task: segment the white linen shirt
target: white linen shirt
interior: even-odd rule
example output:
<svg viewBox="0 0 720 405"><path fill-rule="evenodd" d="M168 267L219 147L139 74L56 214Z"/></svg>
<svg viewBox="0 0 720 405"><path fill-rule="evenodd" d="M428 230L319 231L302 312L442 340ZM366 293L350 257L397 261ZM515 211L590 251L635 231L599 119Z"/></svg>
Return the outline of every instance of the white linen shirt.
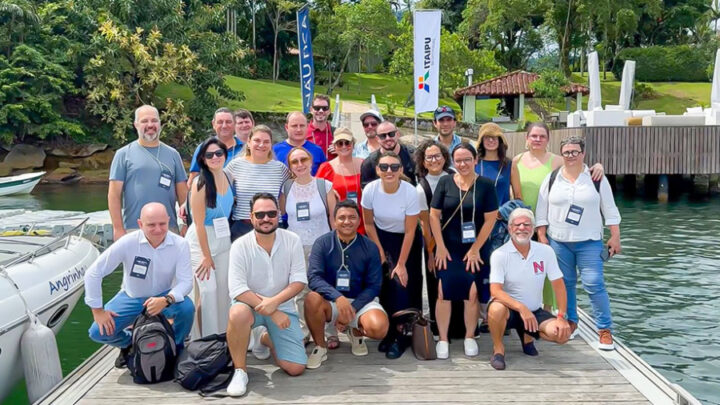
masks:
<svg viewBox="0 0 720 405"><path fill-rule="evenodd" d="M490 261L491 268L489 282L503 285L503 290L514 299L527 307L530 311L534 311L542 307L544 282L546 277L552 281L562 278L562 273L559 268L555 253L551 247L531 240L530 251L525 259L510 240L492 253Z"/></svg>
<svg viewBox="0 0 720 405"><path fill-rule="evenodd" d="M291 283L296 282L307 284L307 278L305 258L301 240L295 233L282 229L276 229L275 238L270 255L257 243L255 231L247 233L233 243L230 252L228 277L230 298L233 299L249 290L266 297L271 297L277 295ZM288 313L296 313L294 302L292 299L279 304L278 309Z"/></svg>
<svg viewBox="0 0 720 405"><path fill-rule="evenodd" d="M121 289L131 298L155 297L168 289L176 302L181 302L192 289L193 276L190 259L190 251L188 241L172 232L168 232L162 243L156 248L152 247L142 231L138 230L127 234L120 238L100 255L87 271L84 278L85 288L85 303L92 308L102 308L102 279L111 273L122 263L123 267L123 279ZM150 260L145 279L131 276L133 265L137 257Z"/></svg>
<svg viewBox="0 0 720 405"><path fill-rule="evenodd" d="M547 234L553 239L560 242L574 242L603 239L603 224L602 219L604 215L606 225L620 225L621 217L615 203L611 187L607 179L603 176L598 193L592 180L588 167L584 164L584 170L573 184L563 176L563 169L559 170L551 191L548 196L548 187L551 174L546 177L541 186L535 214L537 226L548 226ZM583 208L583 213L578 225L574 225L565 221L572 204Z"/></svg>

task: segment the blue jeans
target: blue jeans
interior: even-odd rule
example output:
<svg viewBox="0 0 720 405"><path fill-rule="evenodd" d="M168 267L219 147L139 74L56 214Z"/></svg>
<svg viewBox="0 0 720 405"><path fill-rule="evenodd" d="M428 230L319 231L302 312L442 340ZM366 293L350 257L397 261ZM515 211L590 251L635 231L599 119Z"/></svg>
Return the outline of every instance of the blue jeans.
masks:
<svg viewBox="0 0 720 405"><path fill-rule="evenodd" d="M143 304L149 297L135 298L129 297L125 292L121 290L105 305L105 310L115 312L118 316L114 317L115 327L115 333L112 335L101 335L97 323L93 322L89 330L89 336L91 340L99 343L122 348L130 346L132 342L132 332L126 329L132 325L136 318L143 310ZM162 314L169 319L174 319L173 326L176 345L181 348L185 339L189 333L192 325L195 308L191 300L186 297L183 301L173 304L162 311ZM165 291L157 296L163 296L167 295L168 291Z"/></svg>
<svg viewBox="0 0 720 405"><path fill-rule="evenodd" d="M598 329L611 329L612 322L609 298L604 282L603 267L601 252L605 247L601 239L596 241L591 240L579 242L558 242L548 238L551 246L556 254L559 266L562 272L567 294L567 319L578 323L577 304L577 285L578 271L584 289L589 295L593 315Z"/></svg>

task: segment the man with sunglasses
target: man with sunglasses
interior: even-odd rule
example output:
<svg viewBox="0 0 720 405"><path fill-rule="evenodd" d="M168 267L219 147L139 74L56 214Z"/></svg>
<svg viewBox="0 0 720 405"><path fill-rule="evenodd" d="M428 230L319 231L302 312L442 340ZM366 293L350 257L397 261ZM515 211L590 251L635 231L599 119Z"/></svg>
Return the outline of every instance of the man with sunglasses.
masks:
<svg viewBox="0 0 720 405"><path fill-rule="evenodd" d="M213 118L211 122L213 130L213 136L220 140L227 148L227 157L224 165L226 165L237 156L240 156L240 152L243 148L243 141L235 135L235 120L232 109L221 107L215 111ZM197 162L198 155L202 142L196 148L192 158L189 171L188 188L192 185L193 179L200 174L200 168Z"/></svg>
<svg viewBox="0 0 720 405"><path fill-rule="evenodd" d="M371 153L363 162L361 168L361 183L363 188L369 183L377 178L376 168L380 155L384 151L391 151L395 153L400 157L403 167L404 174L410 181L414 187L416 184L414 153L414 149L399 142L400 132L392 122L384 121L377 126L377 135L381 148Z"/></svg>
<svg viewBox="0 0 720 405"><path fill-rule="evenodd" d="M287 166L289 164L287 160L288 153L295 147L303 147L313 156L313 164L311 170L311 175L315 176L318 168L322 163L326 161L326 156L322 148L306 139L306 134L308 123L306 118L302 112L294 111L287 115L285 127L288 137L287 139L274 145L273 149L276 159Z"/></svg>
<svg viewBox="0 0 720 405"><path fill-rule="evenodd" d="M336 156L332 142L335 128L331 126L328 120L330 115L330 98L326 95L322 94L318 94L314 96L311 109L312 119L307 128L307 139L320 147L326 155L326 159L330 160Z"/></svg>
<svg viewBox="0 0 720 405"><path fill-rule="evenodd" d="M370 109L361 115L360 118L366 138L366 140L356 145L353 152L353 157L357 157L365 159L373 152L380 149L380 143L377 137L377 128L383 120L379 113L377 111Z"/></svg>
<svg viewBox="0 0 720 405"><path fill-rule="evenodd" d="M233 242L230 253L229 274L229 290L233 303L230 310L227 334L227 342L235 369L235 373L227 389L229 396L242 396L246 392L248 380L246 360L251 332L255 343L253 353L260 359L266 359L272 355L277 365L291 377L304 373L307 357L303 342L303 337L293 299L307 284L306 268L301 240L295 233L278 228L279 212L278 203L274 195L267 193L259 193L254 195L250 203L253 230Z"/></svg>
<svg viewBox="0 0 720 405"><path fill-rule="evenodd" d="M441 143L448 148L448 152L452 153L453 149L462 142L461 137L454 132L456 125L456 116L454 111L451 107L444 105L437 108L434 112L433 126L437 129L438 134L434 139L436 143Z"/></svg>

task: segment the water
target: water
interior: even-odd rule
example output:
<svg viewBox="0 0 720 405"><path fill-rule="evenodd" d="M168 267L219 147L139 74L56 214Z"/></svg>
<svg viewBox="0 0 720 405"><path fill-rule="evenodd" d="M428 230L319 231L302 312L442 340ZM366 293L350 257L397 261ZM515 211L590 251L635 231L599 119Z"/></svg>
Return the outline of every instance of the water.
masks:
<svg viewBox="0 0 720 405"><path fill-rule="evenodd" d="M627 345L672 382L679 384L705 403L720 405L720 299L720 214L720 199L699 202L679 201L666 204L636 200L617 200L623 219L621 227L623 254L609 261L606 268L606 281L610 295L616 334ZM50 209L91 211L106 209L106 186L41 186L30 196L15 198L0 197L0 208ZM88 308L81 300L58 336L58 341L63 371L66 375L100 347L87 338L87 330L93 318ZM109 299L119 288L122 273L115 272L103 281L104 298ZM5 403L27 404L24 387L19 386ZM580 305L588 311L587 295L579 290Z"/></svg>

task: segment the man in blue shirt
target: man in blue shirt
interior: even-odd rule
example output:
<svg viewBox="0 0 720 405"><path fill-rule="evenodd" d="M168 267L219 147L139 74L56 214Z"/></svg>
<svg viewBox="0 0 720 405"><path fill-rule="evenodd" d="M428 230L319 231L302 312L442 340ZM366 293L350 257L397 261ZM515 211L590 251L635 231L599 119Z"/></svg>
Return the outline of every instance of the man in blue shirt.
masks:
<svg viewBox="0 0 720 405"><path fill-rule="evenodd" d="M306 139L307 131L307 119L302 112L294 111L287 115L285 127L288 137L287 139L273 146L273 151L277 160L288 166L287 158L290 151L295 147L302 147L309 151L313 158L313 163L311 173L314 177L320 164L326 161L325 153L323 152L322 148Z"/></svg>
<svg viewBox="0 0 720 405"><path fill-rule="evenodd" d="M212 122L213 131L215 135L227 148L227 157L225 163L226 166L230 161L239 156L244 144L235 134L235 118L232 110L225 107L221 107L215 111ZM192 187L192 182L195 177L199 175L200 168L197 162L197 157L202 143L196 147L193 155L189 171L188 188Z"/></svg>
<svg viewBox="0 0 720 405"><path fill-rule="evenodd" d="M453 149L462 142L461 137L454 132L457 123L456 120L456 116L454 110L450 107L445 105L437 108L434 112L433 124L439 134L434 138L435 142L444 144L448 149L448 151L452 154Z"/></svg>
<svg viewBox="0 0 720 405"><path fill-rule="evenodd" d="M378 340L383 339L387 333L389 325L388 317L378 300L382 282L382 270L378 248L370 239L356 232L360 223L360 214L357 204L351 200L344 200L336 204L334 212L335 230L319 237L314 244L309 258L308 275L308 286L311 291L305 298L305 318L315 343L315 347L308 358L307 369L318 368L327 357L327 344L325 338L325 323L335 324L339 331L346 331L352 344L352 353L357 356L368 355L368 350L362 338L367 337Z"/></svg>

